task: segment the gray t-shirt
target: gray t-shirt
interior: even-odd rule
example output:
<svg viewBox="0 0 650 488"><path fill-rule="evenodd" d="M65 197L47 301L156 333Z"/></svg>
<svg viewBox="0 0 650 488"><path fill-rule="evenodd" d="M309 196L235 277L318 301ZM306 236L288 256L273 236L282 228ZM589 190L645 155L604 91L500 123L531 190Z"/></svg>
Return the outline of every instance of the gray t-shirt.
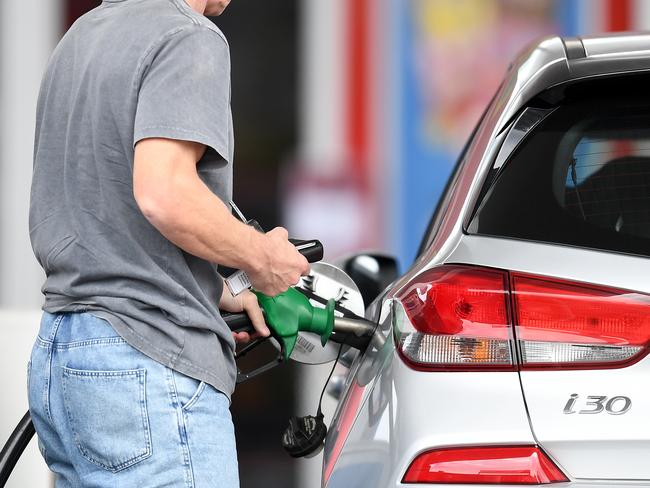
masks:
<svg viewBox="0 0 650 488"><path fill-rule="evenodd" d="M235 384L234 341L217 308L223 286L215 265L188 254L171 243L145 219L134 200L132 182L134 144L144 138L158 137L201 142L209 148L197 167L201 178L225 203L231 200L232 184L233 133L230 106L230 62L228 45L221 31L206 18L193 11L183 0L105 0L102 5L80 18L64 36L52 56L43 79L38 103L30 216L30 235L35 254L46 273L44 310L53 313L67 311L89 311L108 320L129 344L156 360L180 372L203 381L230 395Z"/></svg>

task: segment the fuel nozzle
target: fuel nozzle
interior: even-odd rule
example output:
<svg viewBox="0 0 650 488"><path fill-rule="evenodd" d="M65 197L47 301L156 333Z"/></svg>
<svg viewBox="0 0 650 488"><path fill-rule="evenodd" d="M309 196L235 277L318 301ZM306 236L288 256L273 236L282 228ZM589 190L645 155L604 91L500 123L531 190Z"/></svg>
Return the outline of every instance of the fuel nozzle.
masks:
<svg viewBox="0 0 650 488"><path fill-rule="evenodd" d="M257 292L258 301L265 313L267 323L271 329L273 335L280 344L284 361L288 360L297 341L298 332L302 331L315 333L320 336L322 345L326 344L332 333L334 326L334 317L335 303L333 299L328 300L324 309L312 306L307 297L296 289L290 288L285 292L273 297Z"/></svg>

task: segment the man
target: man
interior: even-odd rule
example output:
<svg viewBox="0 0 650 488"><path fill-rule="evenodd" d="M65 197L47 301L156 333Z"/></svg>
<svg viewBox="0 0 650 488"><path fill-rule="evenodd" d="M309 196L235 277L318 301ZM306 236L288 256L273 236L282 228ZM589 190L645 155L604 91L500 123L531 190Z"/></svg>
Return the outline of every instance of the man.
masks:
<svg viewBox="0 0 650 488"><path fill-rule="evenodd" d="M273 296L285 290L310 269L307 262L288 241L285 229L277 228L263 235L233 218L226 203L231 200L233 144L230 104L230 67L228 45L222 33L203 15L220 15L229 0L107 0L78 20L59 43L44 74L38 104L29 230L35 254L46 273L44 314L30 362L29 404L43 456L57 478L57 487L233 487L238 486L237 462L229 402L235 380L234 341L247 341L248 334L231 335L218 311L247 311L258 334L269 333L254 295L250 291L233 298L217 273L216 264L245 270L256 289Z"/></svg>

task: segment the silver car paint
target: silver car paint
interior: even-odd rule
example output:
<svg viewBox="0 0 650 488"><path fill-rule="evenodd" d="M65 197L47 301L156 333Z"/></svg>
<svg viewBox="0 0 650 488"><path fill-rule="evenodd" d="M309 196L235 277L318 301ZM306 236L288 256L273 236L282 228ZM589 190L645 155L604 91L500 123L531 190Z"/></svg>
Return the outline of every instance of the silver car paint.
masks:
<svg viewBox="0 0 650 488"><path fill-rule="evenodd" d="M650 293L650 259L556 245L468 235L463 232L470 219L481 185L504 139L507 125L532 97L549 87L581 78L650 70L650 35L625 35L566 40L556 37L545 39L521 55L513 64L503 84L486 113L468 149L463 165L443 204L443 209L425 250L408 272L389 288L386 294L370 306L366 316L380 321L379 333L384 339L381 349L372 347L352 365L345 390L326 442L325 466L335 461L328 486L349 488L410 486L400 482L411 460L422 450L447 446L539 443L572 481L555 486L650 486L650 421L650 393L646 386L650 371L650 357L625 369L592 371L425 373L411 370L397 357L391 335L391 299L405 283L424 270L443 263L467 263L601 284ZM562 413L568 397L575 393L582 395L627 395L634 403L628 414L617 416L567 416ZM346 398L357 385L366 385L348 437L342 441L337 435ZM332 454L341 445L338 459Z"/></svg>

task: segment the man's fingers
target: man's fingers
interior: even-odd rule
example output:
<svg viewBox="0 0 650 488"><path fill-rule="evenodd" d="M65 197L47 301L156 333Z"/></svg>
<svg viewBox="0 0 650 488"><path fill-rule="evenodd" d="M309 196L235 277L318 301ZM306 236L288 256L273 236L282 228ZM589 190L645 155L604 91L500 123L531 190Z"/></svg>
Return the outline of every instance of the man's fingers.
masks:
<svg viewBox="0 0 650 488"><path fill-rule="evenodd" d="M248 332L233 332L233 337L236 343L247 343L249 342L251 338Z"/></svg>
<svg viewBox="0 0 650 488"><path fill-rule="evenodd" d="M246 300L244 303L244 308L250 319L254 328L262 337L266 337L270 335L270 331L267 326L261 309L259 305L255 296L253 295L254 299Z"/></svg>
<svg viewBox="0 0 650 488"><path fill-rule="evenodd" d="M304 276L308 275L310 272L311 271L310 264L307 259L303 256L304 260L304 263L301 271L301 275Z"/></svg>
<svg viewBox="0 0 650 488"><path fill-rule="evenodd" d="M277 227L274 229L273 230L280 235L283 240L288 240L288 230L282 227Z"/></svg>

